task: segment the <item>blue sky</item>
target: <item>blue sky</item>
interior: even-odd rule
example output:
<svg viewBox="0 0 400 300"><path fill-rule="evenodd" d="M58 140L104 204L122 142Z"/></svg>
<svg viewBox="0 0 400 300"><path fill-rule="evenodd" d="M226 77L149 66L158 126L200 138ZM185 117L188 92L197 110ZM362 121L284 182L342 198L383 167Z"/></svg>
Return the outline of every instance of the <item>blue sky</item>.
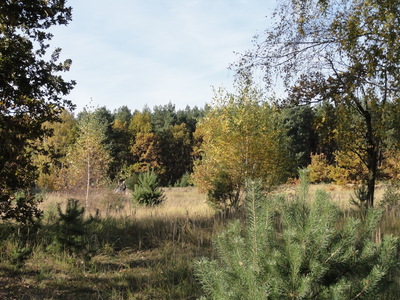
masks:
<svg viewBox="0 0 400 300"><path fill-rule="evenodd" d="M203 107L205 103L210 103L213 95L212 88L223 86L231 90L234 73L227 68L239 57L234 52L243 52L251 47L253 35L263 32L267 25L267 16L271 15L276 0L107 0L69 0L68 4L73 7L73 20L68 26L55 29L52 46L63 48L61 59L71 58L73 62L70 72L63 75L66 79L76 79L77 85L69 97L77 106L78 111L90 103L95 106L105 106L112 111L125 104L131 109L141 109L146 105L151 108L156 105L175 104L177 109L196 106Z"/></svg>

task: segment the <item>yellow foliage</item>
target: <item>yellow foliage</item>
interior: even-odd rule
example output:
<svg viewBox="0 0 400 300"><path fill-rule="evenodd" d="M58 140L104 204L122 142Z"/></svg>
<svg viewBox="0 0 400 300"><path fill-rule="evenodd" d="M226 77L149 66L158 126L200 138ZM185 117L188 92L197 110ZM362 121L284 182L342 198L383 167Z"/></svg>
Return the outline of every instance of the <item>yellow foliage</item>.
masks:
<svg viewBox="0 0 400 300"><path fill-rule="evenodd" d="M268 104L260 101L260 95L253 89L242 89L238 95L232 95L220 89L216 96L217 102L214 108L210 110L203 120L199 122L194 136L198 142L194 148L195 155L202 158L195 164L193 177L197 186L204 191L210 191L218 181L219 177L222 173L229 178L230 185L235 188L236 192L241 190L244 186L246 179L251 178L261 178L268 187L275 184L284 178L285 154L283 147L281 131L274 126L274 112Z"/></svg>
<svg viewBox="0 0 400 300"><path fill-rule="evenodd" d="M333 181L337 184L341 185L349 183L361 183L367 176L368 172L367 168L358 155L351 151L336 151L334 164L330 166L324 153L311 155L311 163L308 167L310 176L310 181L314 183L326 182Z"/></svg>
<svg viewBox="0 0 400 300"><path fill-rule="evenodd" d="M131 148L131 153L135 158L136 163L131 166L133 172L138 172L143 173L152 168L157 174L163 174L163 167L161 161L161 153L159 140L156 134L150 133L139 132L136 136L135 141Z"/></svg>
<svg viewBox="0 0 400 300"><path fill-rule="evenodd" d="M332 180L341 185L348 183L361 183L367 177L368 171L367 167L362 161L360 157L355 153L351 151L335 151L335 166L330 166L330 176Z"/></svg>
<svg viewBox="0 0 400 300"><path fill-rule="evenodd" d="M392 179L400 180L400 150L389 150L385 152L384 158L382 166L382 170L383 174Z"/></svg>
<svg viewBox="0 0 400 300"><path fill-rule="evenodd" d="M331 181L330 174L330 167L326 158L325 154L321 153L322 154L315 154L311 155L311 163L308 167L309 172L310 182L315 183L327 182Z"/></svg>

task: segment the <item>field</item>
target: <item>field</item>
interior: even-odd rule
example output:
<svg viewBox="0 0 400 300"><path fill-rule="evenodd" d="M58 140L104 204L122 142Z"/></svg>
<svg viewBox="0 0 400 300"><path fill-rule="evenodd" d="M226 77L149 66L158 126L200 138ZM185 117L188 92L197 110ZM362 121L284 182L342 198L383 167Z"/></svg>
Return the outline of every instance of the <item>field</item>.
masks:
<svg viewBox="0 0 400 300"><path fill-rule="evenodd" d="M61 248L53 241L56 230L57 204L64 210L68 198L75 198L85 203L83 195L54 193L45 195L44 201L41 206L45 213L41 228L36 229L34 237L28 232L13 232L11 227L4 226L1 234L0 257L0 299L198 299L202 294L201 287L194 277L193 262L202 256L215 257L212 245L212 237L222 230L229 219L213 212L205 201L205 195L198 193L196 188L165 188L166 200L161 206L148 208L135 205L131 202L129 194L116 194L108 190L97 190L92 192L86 214L86 220L92 220L86 225L85 244L81 251L71 251L67 248ZM330 185L311 186L311 195L316 188L325 190L331 193L331 198L345 211L350 211L349 199L353 189ZM388 213L382 226L382 231L398 234L400 230L396 214ZM278 192L293 193L296 186L282 186ZM384 187L379 187L378 198L382 198Z"/></svg>

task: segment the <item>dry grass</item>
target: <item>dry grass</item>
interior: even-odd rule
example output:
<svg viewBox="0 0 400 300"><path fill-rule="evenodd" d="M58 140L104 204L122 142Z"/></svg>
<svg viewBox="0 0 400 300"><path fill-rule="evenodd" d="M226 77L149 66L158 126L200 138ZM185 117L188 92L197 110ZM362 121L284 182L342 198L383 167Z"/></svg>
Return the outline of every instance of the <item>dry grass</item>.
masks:
<svg viewBox="0 0 400 300"><path fill-rule="evenodd" d="M214 234L223 228L224 220L215 215L205 202L205 195L198 193L197 188L165 188L166 201L157 207L144 207L133 203L129 194L117 194L105 189L93 191L90 196L87 214L95 214L98 209L101 218L90 229L87 238L95 250L89 261L55 250L45 242L37 244L21 269L14 268L8 258L4 259L5 267L0 270L0 283L7 283L6 288L0 294L0 298L23 299L197 299L202 293L193 273L193 262L202 256L209 256L213 253L211 242ZM84 206L85 200L84 193L48 193L41 204L46 216L45 223L51 225L48 220L52 214L56 214L56 208L59 203L63 210L68 198L78 199ZM49 234L44 231L51 229L43 228L41 232L43 241ZM11 252L18 251L18 245L11 244Z"/></svg>
<svg viewBox="0 0 400 300"><path fill-rule="evenodd" d="M348 210L354 208L350 203L351 197L355 198L354 190L358 187L354 185L345 185L323 184L311 184L309 188L309 193L311 196L314 195L317 190L321 190L327 192L332 200L340 209L344 210ZM295 195L299 185L292 185L283 185L278 188L274 193L282 193L291 195ZM378 204L382 199L383 195L385 191L385 184L380 184L376 186L375 197L375 203ZM312 196L310 199L312 200Z"/></svg>
<svg viewBox="0 0 400 300"><path fill-rule="evenodd" d="M193 274L193 262L202 256L214 257L214 251L211 241L215 235L221 231L228 220L216 215L206 203L205 195L198 192L196 188L165 188L166 202L154 207L145 207L133 203L130 194L118 194L106 189L91 191L87 213L93 215L99 210L101 220L92 226L87 238L95 250L89 262L78 256L72 256L66 253L55 251L45 243L51 230L51 221L44 222L50 226L42 229L39 234L43 242L36 241L30 256L20 268L12 264L12 253L18 252L20 246L12 239L3 242L2 249L11 255L0 254L0 290L0 299L196 299L202 295L200 287ZM64 208L68 198L75 198L85 205L85 193L48 193L40 207L46 212L47 220L51 219L51 214L57 215L57 204ZM355 187L349 187L321 184L310 186L310 196L318 189L327 191L331 196L332 200L345 210L350 208L349 200ZM382 232L399 233L400 224L397 212L391 211L384 220ZM294 185L286 185L279 188L276 193L294 194L298 186ZM385 187L381 186L377 190L377 197L381 198Z"/></svg>
<svg viewBox="0 0 400 300"><path fill-rule="evenodd" d="M167 218L165 219L186 217L193 218L201 218L213 216L213 212L206 202L206 198L205 194L199 193L196 187L186 187L182 188L164 188L166 199L160 206L148 207L133 203L131 195L129 191L123 194L116 193L108 189L102 189L92 190L89 197L87 213L94 215L98 211L102 217L132 217L139 220L150 218ZM85 193L81 192L69 193L55 192L47 194L39 207L45 211L54 208L57 204L61 204L61 208L66 203L68 198L74 198L79 200L82 206L85 206Z"/></svg>

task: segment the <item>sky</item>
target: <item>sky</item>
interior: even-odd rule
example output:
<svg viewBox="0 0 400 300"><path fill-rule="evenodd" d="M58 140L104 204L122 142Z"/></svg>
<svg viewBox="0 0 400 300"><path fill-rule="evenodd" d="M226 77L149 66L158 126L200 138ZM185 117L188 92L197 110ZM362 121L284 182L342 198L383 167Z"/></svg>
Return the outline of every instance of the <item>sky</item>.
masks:
<svg viewBox="0 0 400 300"><path fill-rule="evenodd" d="M111 111L125 105L132 110L172 103L178 109L197 106L201 107L212 102L213 88L224 87L232 91L235 71L229 70L229 66L239 58L238 54L252 47L252 40L255 34L261 34L267 26L267 16L271 15L276 2L272 0L101 0L68 0L68 5L73 6L73 21L67 26L58 27L53 30L54 36L51 46L62 48L61 59L71 58L73 62L70 71L62 75L66 80L74 79L78 83L67 98L77 105L77 111L82 110L85 106L106 107Z"/></svg>

